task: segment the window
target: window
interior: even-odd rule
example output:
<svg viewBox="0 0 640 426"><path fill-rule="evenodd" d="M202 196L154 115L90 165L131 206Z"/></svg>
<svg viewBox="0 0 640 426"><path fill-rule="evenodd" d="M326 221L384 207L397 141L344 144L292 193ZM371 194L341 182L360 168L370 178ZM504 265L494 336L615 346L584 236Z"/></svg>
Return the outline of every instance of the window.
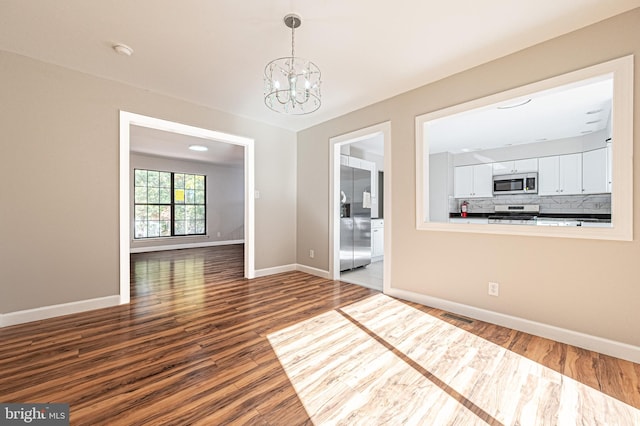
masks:
<svg viewBox="0 0 640 426"><path fill-rule="evenodd" d="M206 230L206 180L204 175L191 174L135 169L134 190L134 216L135 226L134 239L191 235L204 235Z"/></svg>

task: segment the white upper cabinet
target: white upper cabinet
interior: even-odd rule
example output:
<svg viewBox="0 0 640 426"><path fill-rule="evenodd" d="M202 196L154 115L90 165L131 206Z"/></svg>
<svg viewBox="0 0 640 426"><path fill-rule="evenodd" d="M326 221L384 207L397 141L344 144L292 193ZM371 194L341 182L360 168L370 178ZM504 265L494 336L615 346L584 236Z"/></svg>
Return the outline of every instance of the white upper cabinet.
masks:
<svg viewBox="0 0 640 426"><path fill-rule="evenodd" d="M539 159L538 192L539 195L557 195L559 188L559 156L554 156L552 157L544 157Z"/></svg>
<svg viewBox="0 0 640 426"><path fill-rule="evenodd" d="M492 182L493 168L492 164L480 164L476 165L455 167L454 176L454 198L469 198L492 197Z"/></svg>
<svg viewBox="0 0 640 426"><path fill-rule="evenodd" d="M582 154L582 187L583 193L588 194L601 193L610 192L609 185L610 179L608 178L607 163L607 147L590 151L587 151Z"/></svg>
<svg viewBox="0 0 640 426"><path fill-rule="evenodd" d="M538 171L538 158L532 158L530 159L524 159L512 161L500 162L493 163L493 175L511 174L518 173L525 173L534 172Z"/></svg>
<svg viewBox="0 0 640 426"><path fill-rule="evenodd" d="M560 192L563 194L580 194L582 191L582 156L580 153L560 156Z"/></svg>
<svg viewBox="0 0 640 426"><path fill-rule="evenodd" d="M474 197L493 197L492 188L492 164L481 164L475 166L473 171L474 179Z"/></svg>
<svg viewBox="0 0 640 426"><path fill-rule="evenodd" d="M461 166L459 167L455 167L454 174L454 197L457 198L467 197L471 197L473 193L473 166Z"/></svg>
<svg viewBox="0 0 640 426"><path fill-rule="evenodd" d="M582 194L582 153L575 154L546 157L539 158L538 163L539 178L538 191L538 195L561 195Z"/></svg>

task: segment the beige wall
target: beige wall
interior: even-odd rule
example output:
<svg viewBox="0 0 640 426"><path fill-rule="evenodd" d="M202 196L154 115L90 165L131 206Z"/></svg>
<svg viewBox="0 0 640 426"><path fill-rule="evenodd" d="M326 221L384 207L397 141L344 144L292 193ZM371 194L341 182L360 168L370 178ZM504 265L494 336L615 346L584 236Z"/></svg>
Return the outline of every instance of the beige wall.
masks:
<svg viewBox="0 0 640 426"><path fill-rule="evenodd" d="M262 197L255 202L255 268L259 269L295 263L296 135L291 132L111 81L90 76L9 53L0 52L0 168L2 175L0 222L0 313L4 313L119 294L118 234L118 181L119 109L255 139L255 180Z"/></svg>
<svg viewBox="0 0 640 426"><path fill-rule="evenodd" d="M630 12L461 73L303 131L298 134L298 262L324 270L329 270L329 218L329 138L388 120L391 124L392 178L392 222L384 225L392 227L391 258L393 287L638 346L640 342L640 232L635 229L633 242L622 242L417 231L415 227L415 143L414 118L419 115L630 54L635 54L634 151L640 152L638 137L640 130L640 8ZM640 160L634 158L635 223L640 225ZM487 296L487 281L500 282L500 298ZM316 259L308 259L308 248L316 249Z"/></svg>

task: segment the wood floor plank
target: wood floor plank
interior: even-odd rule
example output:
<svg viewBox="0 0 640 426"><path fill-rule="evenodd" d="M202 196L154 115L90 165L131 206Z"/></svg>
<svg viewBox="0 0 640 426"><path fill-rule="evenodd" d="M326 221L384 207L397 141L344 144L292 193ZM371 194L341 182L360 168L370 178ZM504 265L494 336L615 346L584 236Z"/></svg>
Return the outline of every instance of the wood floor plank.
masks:
<svg viewBox="0 0 640 426"><path fill-rule="evenodd" d="M602 391L618 399L625 400L631 405L636 407L640 407L640 375L638 375L638 365L605 355L599 354L599 361L598 366L600 374L600 384ZM630 389L634 389L638 392L627 393Z"/></svg>
<svg viewBox="0 0 640 426"><path fill-rule="evenodd" d="M569 345L567 345L567 355L565 364L562 373L567 376L572 378L593 388L600 390L600 386L598 374L599 354L580 348Z"/></svg>
<svg viewBox="0 0 640 426"><path fill-rule="evenodd" d="M491 408L506 419L531 412L551 423L557 410L571 420L570 400L544 406L535 405L541 393L554 394L560 385L551 372L558 372L575 381L577 399L580 383L640 410L640 365L475 320L466 321L446 316L444 311L408 302L397 302L415 309L398 325L399 309L373 303L374 290L292 271L251 280L243 279L243 245L135 254L131 256L131 304L118 306L0 329L0 402L69 402L72 425L201 424L313 425L305 404L315 407L319 418L338 423L367 423L367 412L394 425L427 417L436 422L454 418L466 424L484 424L469 398ZM424 385L425 377L392 362L413 362L438 382L457 391L465 407L443 392L433 393L433 385ZM385 349L339 315L339 308L368 325L400 356L389 357ZM312 401L301 401L290 375L302 373L313 390ZM332 355L319 366L326 376L319 375L309 363L313 358L294 348L298 345L312 352L327 350ZM405 392L409 395L404 415L394 416L390 400ZM592 395L582 395L586 418L600 420L603 413L594 411ZM521 388L522 398L516 399L492 389L515 385ZM341 382L334 395L327 396L322 393L331 386L332 376ZM497 346L477 351L469 345L481 345L483 341ZM293 327L301 327L296 338L284 333ZM514 373L503 361L523 367ZM436 321L448 325L445 329L431 328ZM287 354L278 358L274 344ZM381 375L369 375L376 365ZM363 408L351 413L350 406ZM351 358L340 358L346 350ZM356 385L364 390L354 393Z"/></svg>

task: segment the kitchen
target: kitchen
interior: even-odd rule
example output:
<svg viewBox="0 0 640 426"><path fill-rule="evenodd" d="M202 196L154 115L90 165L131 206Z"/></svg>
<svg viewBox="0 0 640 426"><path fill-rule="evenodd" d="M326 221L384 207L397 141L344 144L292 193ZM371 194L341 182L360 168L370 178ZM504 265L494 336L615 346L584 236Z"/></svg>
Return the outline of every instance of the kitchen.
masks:
<svg viewBox="0 0 640 426"><path fill-rule="evenodd" d="M606 76L526 96L432 121L425 128L429 135L429 221L440 222L491 225L519 225L565 227L612 227L611 211L612 175L612 115L613 77Z"/></svg>
<svg viewBox="0 0 640 426"><path fill-rule="evenodd" d="M336 225L339 230L339 280L383 291L384 263L384 132L376 132L366 137L348 141L340 146L339 167L339 200L340 210Z"/></svg>

